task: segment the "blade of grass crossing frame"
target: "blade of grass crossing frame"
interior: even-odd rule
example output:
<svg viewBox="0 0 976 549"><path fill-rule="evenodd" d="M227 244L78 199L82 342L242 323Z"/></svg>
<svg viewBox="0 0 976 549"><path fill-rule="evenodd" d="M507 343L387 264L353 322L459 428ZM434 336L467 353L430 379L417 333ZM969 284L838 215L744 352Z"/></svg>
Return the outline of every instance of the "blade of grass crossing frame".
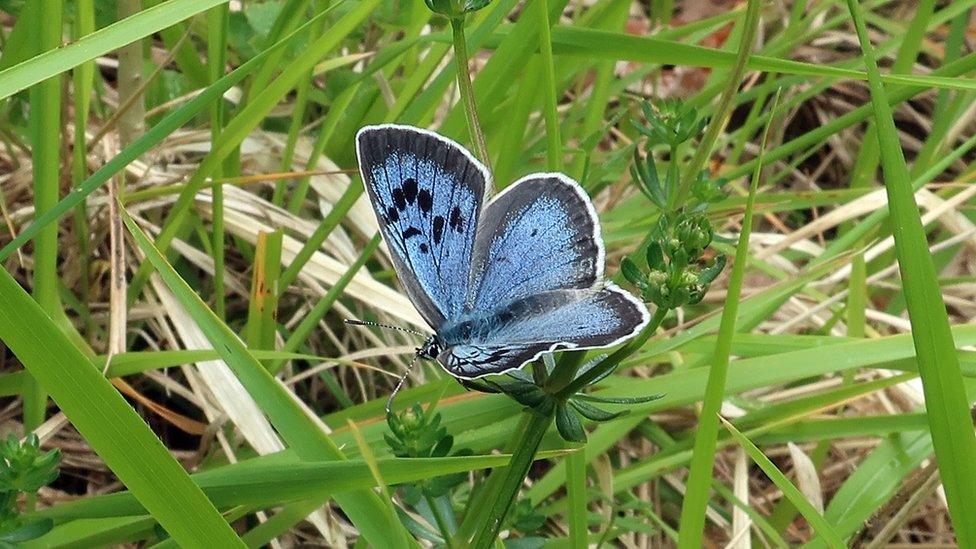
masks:
<svg viewBox="0 0 976 549"><path fill-rule="evenodd" d="M204 334L241 382L287 444L303 461L344 460L344 456L328 436L305 412L289 393L248 350L238 336L211 311L198 295L179 275L124 209L121 209L123 220L150 264L156 269L165 283L177 297ZM399 539L398 547L406 544L405 530L392 531L377 524L372 517L384 513L384 506L376 495L369 491L355 491L336 494L335 500L366 539L375 545L382 541L386 544Z"/></svg>
<svg viewBox="0 0 976 549"><path fill-rule="evenodd" d="M934 447L959 545L967 548L976 542L976 481L976 470L969 465L976 452L976 439L959 363L937 273L930 253L910 183L909 174L889 105L860 8L855 0L848 0L848 6L854 21L868 74L873 110L877 129L896 251L905 295Z"/></svg>
<svg viewBox="0 0 976 549"><path fill-rule="evenodd" d="M226 157L232 153L248 135L295 85L320 59L339 45L346 36L356 30L364 19L370 15L379 4L379 0L363 0L336 22L333 26L301 51L298 57L282 69L282 73L265 87L260 89L224 128L219 137L212 145L211 152L205 156L170 211L155 242L158 247L165 252L183 224L197 193L205 186L207 179ZM130 301L139 295L148 275L149 266L144 264L135 275L130 286Z"/></svg>
<svg viewBox="0 0 976 549"><path fill-rule="evenodd" d="M61 332L53 322L5 270L0 273L0 337L66 415L78 431L138 500L174 538L186 546L236 547L243 546L233 531L146 424L100 372Z"/></svg>
<svg viewBox="0 0 976 549"><path fill-rule="evenodd" d="M793 483L765 456L761 450L724 418L720 418L733 437L770 479L797 508L807 521L827 543L832 549L842 549L847 546L820 513L813 506Z"/></svg>
<svg viewBox="0 0 976 549"><path fill-rule="evenodd" d="M219 80L181 107L167 114L162 120L91 175L85 182L62 200L52 209L36 218L33 223L23 230L0 250L0 261L4 260L25 243L33 238L49 224L55 221L68 211L82 203L86 197L96 190L113 176L175 131L191 120L211 102L218 99L228 90L239 83L252 71L256 69L272 49L262 52ZM274 49L284 47L293 42L299 37L301 32L316 20L312 19L276 45Z"/></svg>
<svg viewBox="0 0 976 549"><path fill-rule="evenodd" d="M752 177L741 230L737 246L713 357L703 398L685 497L682 507L680 526L679 547L695 548L701 546L703 541L706 508L708 504L719 424L719 414L725 394L725 388L738 308L748 255L748 244L752 228L756 194L761 174L763 153L772 119L770 117L761 139L759 157ZM779 99L779 90L771 105L770 112L775 112Z"/></svg>
<svg viewBox="0 0 976 549"><path fill-rule="evenodd" d="M101 29L66 46L46 51L0 72L0 99L4 99L32 85L71 69L84 62L92 60L132 42L138 40L227 1L223 0L170 0Z"/></svg>

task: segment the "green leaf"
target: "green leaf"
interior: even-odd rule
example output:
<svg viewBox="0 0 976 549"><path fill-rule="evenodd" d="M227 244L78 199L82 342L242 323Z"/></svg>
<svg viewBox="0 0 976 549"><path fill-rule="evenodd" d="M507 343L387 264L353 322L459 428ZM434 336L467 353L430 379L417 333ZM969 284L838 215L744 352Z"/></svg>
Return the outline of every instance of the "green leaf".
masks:
<svg viewBox="0 0 976 549"><path fill-rule="evenodd" d="M625 257L621 263L621 271L624 277L632 284L638 287L641 287L646 284L645 276L644 275L637 266L629 257Z"/></svg>
<svg viewBox="0 0 976 549"><path fill-rule="evenodd" d="M563 439L572 442L586 442L586 435L581 422L574 411L564 404L560 404L556 406L555 421L558 431Z"/></svg>
<svg viewBox="0 0 976 549"><path fill-rule="evenodd" d="M150 429L89 359L74 346L4 269L0 274L0 337L66 415L79 432L111 469L174 538L189 546L205 543L215 547L234 547L242 545L233 531Z"/></svg>
<svg viewBox="0 0 976 549"><path fill-rule="evenodd" d="M972 425L972 417L947 313L939 284L939 279L916 204L905 159L901 149L899 132L894 123L893 116L860 8L855 0L847 0L854 21L867 70L888 200L892 221L892 231L912 332L935 452L957 540L964 547L976 545L976 480L976 470L968 465L969 459L976 454L976 438Z"/></svg>
<svg viewBox="0 0 976 549"><path fill-rule="evenodd" d="M344 459L343 454L320 427L306 415L304 411L287 391L247 349L235 333L218 319L198 295L178 274L124 209L121 209L123 221L150 264L156 268L164 282L177 297L204 334L251 395L284 440L302 458L309 461L327 459ZM370 491L337 493L335 497L340 506L348 507L350 518L367 539L392 541L396 533L384 531L375 517L386 515L386 510L376 495ZM407 534L403 530L400 540Z"/></svg>
<svg viewBox="0 0 976 549"><path fill-rule="evenodd" d="M99 57L177 23L227 1L223 0L169 0L124 19L88 35L69 45L42 53L0 72L0 99L6 98L37 83L69 70L85 62Z"/></svg>
<svg viewBox="0 0 976 549"><path fill-rule="evenodd" d="M608 412L578 399L572 398L567 402L574 408L584 417L593 421L602 422L609 421L627 413L626 410L615 412Z"/></svg>
<svg viewBox="0 0 976 549"><path fill-rule="evenodd" d="M763 452L724 418L720 418L726 427L739 444L751 458L775 484L810 524L827 542L829 546L836 549L847 547L844 542L831 526L806 498Z"/></svg>

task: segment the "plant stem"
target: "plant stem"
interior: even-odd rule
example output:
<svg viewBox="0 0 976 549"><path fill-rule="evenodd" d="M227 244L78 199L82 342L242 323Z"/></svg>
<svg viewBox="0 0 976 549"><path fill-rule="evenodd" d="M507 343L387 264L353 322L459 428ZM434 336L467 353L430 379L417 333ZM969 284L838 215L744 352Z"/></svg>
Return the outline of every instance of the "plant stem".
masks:
<svg viewBox="0 0 976 549"><path fill-rule="evenodd" d="M445 546L449 549L453 549L454 543L446 520L439 508L435 499L424 488L424 497L433 515L438 528L444 540Z"/></svg>
<svg viewBox="0 0 976 549"><path fill-rule="evenodd" d="M690 467L690 473L681 515L678 548L701 547L707 505L709 498L719 425L719 414L724 395L741 290L748 254L748 244L752 228L756 192L761 173L763 153L770 126L767 122L760 144L759 160L756 164L747 199L742 227L737 245L726 298L716 342L714 356L707 380ZM770 109L771 113L775 112L779 97L778 91Z"/></svg>
<svg viewBox="0 0 976 549"><path fill-rule="evenodd" d="M739 88L739 83L746 72L746 68L757 31L762 4L762 0L749 0L746 12L744 16L744 28L738 53L732 70L705 134L696 150L695 154L684 173L673 204L672 209L682 204L688 193L694 180L705 165L719 135L724 127L731 112L732 102Z"/></svg>
<svg viewBox="0 0 976 549"><path fill-rule="evenodd" d="M61 78L59 74L34 85L29 91L31 148L34 182L35 218L56 207L59 200L59 174L61 142ZM63 317L58 289L58 223L51 223L39 232L35 241L34 267L32 279L34 297L46 314L56 321ZM56 49L61 43L61 22L62 0L45 0L38 3L40 8L34 11L32 24L40 30L35 53ZM44 421L47 399L47 395L33 377L28 377L24 387L24 432L33 430Z"/></svg>
<svg viewBox="0 0 976 549"><path fill-rule="evenodd" d="M223 185L219 183L212 188L212 242L214 266L214 311L222 320L226 316L224 275L225 269L225 238ZM209 80L211 85L224 76L225 55L229 17L229 10L226 3L211 9L207 14L208 28L208 41L207 48ZM223 99L212 102L210 107L211 141L216 142L223 128L225 116ZM215 168L212 178L217 181L223 174L223 166Z"/></svg>
<svg viewBox="0 0 976 549"><path fill-rule="evenodd" d="M539 48L542 60L544 83L545 108L543 110L545 120L547 136L547 163L549 171L562 171L562 151L557 109L558 100L556 92L556 84L554 68L548 4L547 0L535 0L536 17L538 18L539 34Z"/></svg>
<svg viewBox="0 0 976 549"><path fill-rule="evenodd" d="M490 161L476 106L469 67L466 41L464 33L464 17L451 19L451 23L454 49L457 66L457 82L470 133L475 145L475 151L478 157L486 167L490 166Z"/></svg>
<svg viewBox="0 0 976 549"><path fill-rule="evenodd" d="M537 450L554 417L552 412L545 415L529 412L528 420L519 434L514 453L508 465L496 473L504 475L485 516L480 522L480 526L470 546L476 549L483 549L491 546L495 541L504 520L533 461Z"/></svg>

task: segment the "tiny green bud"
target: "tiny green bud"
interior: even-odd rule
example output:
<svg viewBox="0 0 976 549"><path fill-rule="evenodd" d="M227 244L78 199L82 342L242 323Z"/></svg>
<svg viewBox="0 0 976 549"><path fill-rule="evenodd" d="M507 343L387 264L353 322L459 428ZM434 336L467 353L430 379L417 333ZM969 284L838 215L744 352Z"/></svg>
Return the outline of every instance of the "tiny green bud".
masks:
<svg viewBox="0 0 976 549"><path fill-rule="evenodd" d="M491 0L424 0L428 8L433 12L442 15L451 19L460 19L466 14L480 10L489 4Z"/></svg>

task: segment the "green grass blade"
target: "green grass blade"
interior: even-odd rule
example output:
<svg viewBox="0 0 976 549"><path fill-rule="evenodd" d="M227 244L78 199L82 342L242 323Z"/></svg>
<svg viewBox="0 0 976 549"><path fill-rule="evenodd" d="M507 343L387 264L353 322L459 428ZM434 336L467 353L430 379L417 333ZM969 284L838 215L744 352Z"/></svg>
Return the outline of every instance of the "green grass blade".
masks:
<svg viewBox="0 0 976 549"><path fill-rule="evenodd" d="M191 476L194 482L221 507L244 505L260 507L270 507L281 503L299 501L330 494L347 493L352 490L364 490L376 485L372 471L364 460L298 462L273 455L242 462ZM502 466L511 460L510 454L433 458L380 458L376 460L377 467L385 480L391 484L416 482L444 475ZM35 512L30 516L40 518L53 518L57 523L70 520L140 515L146 512L138 499L127 491L106 495L96 496L59 505ZM539 452L537 459L550 459L565 455L565 451ZM383 547L385 538L380 536L378 546Z"/></svg>
<svg viewBox="0 0 976 549"><path fill-rule="evenodd" d="M233 531L146 424L100 372L61 332L53 322L5 270L0 273L0 337L21 361L27 370L59 406L79 432L138 500L167 530L173 537L188 547L235 547L243 545Z"/></svg>
<svg viewBox="0 0 976 549"><path fill-rule="evenodd" d="M679 533L679 548L698 548L703 542L706 509L708 505L719 423L719 414L724 397L733 337L735 330L738 308L749 250L749 240L752 229L755 198L761 174L762 156L769 129L768 123L761 139L759 157L751 182L741 230L737 245L717 339L703 399L698 428L695 437L694 451L690 466L686 493L682 509ZM749 9L758 17L758 9L755 2ZM775 111L779 96L778 91L770 111ZM752 44L750 39L743 44Z"/></svg>
<svg viewBox="0 0 976 549"><path fill-rule="evenodd" d="M92 33L69 45L42 53L0 72L0 99L6 98L30 86L115 50L120 47L140 39L227 1L228 0L170 0Z"/></svg>
<svg viewBox="0 0 976 549"><path fill-rule="evenodd" d="M976 523L972 519L976 514L976 470L968 465L976 450L976 443L968 401L952 334L936 271L914 198L908 172L886 92L882 84L874 53L859 6L852 0L847 1L855 24L867 70L890 212L893 222L893 235L909 315L933 442L958 542L965 547L976 544Z"/></svg>
<svg viewBox="0 0 976 549"><path fill-rule="evenodd" d="M178 298L204 334L251 395L284 440L303 460L310 461L326 459L343 460L343 454L319 426L306 415L304 411L288 392L248 350L238 336L211 311L196 292L186 283L166 260L149 238L123 209L123 221L152 266L156 268L164 282ZM384 513L382 504L374 493L367 491L339 493L335 498L367 540L379 541L391 534L371 520L371 516Z"/></svg>
<svg viewBox="0 0 976 549"><path fill-rule="evenodd" d="M784 497L788 498L810 524L826 541L829 546L835 549L843 548L847 546L832 527L805 497L762 451L732 425L723 418L722 421L735 439L746 451L750 457L776 485L783 493Z"/></svg>

